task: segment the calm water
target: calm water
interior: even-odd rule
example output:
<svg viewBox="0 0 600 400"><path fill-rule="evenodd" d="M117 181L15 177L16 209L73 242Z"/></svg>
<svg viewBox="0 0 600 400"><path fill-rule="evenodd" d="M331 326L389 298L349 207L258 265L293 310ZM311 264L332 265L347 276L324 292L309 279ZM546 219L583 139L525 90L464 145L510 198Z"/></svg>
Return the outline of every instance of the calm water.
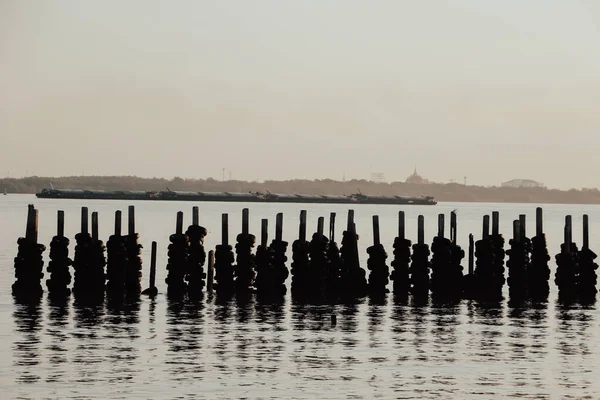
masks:
<svg viewBox="0 0 600 400"><path fill-rule="evenodd" d="M143 297L139 303L90 307L74 302L72 298L62 304L52 304L45 298L38 304L15 304L10 293L17 237L24 235L27 205L33 202L40 211L40 241L48 245L55 232L56 210L66 211L66 233L71 239L78 231L80 206L85 205L100 213L100 233L105 242L111 233L114 210L126 210L128 202L110 201L42 200L32 196L0 195L0 398L88 399L181 398L365 398L466 398L600 398L600 374L594 369L600 356L600 317L597 306L562 306L556 302L557 294L554 285L547 303L513 305L506 301L495 304L480 304L470 300L451 305L400 303L391 294L383 301L365 299L353 304L329 306L296 305L288 295L281 304L263 304L253 299L224 301L209 297L198 303L171 302L162 294L153 300ZM482 215L498 209L501 214L501 231L509 237L512 221L521 213L528 214L528 237L533 235L535 206L519 204L442 204L434 206L407 206L407 235L416 239L417 215L426 215L426 236L430 241L437 230L437 214L458 209L459 244L466 248L468 233L480 236ZM166 288L164 283L168 237L175 229L175 213L182 209L190 221L192 202L134 202L145 257L148 261L151 240L159 242L157 285L163 294ZM275 213L284 212L284 239L292 242L297 236L299 209L308 209L309 232L316 230L317 218L337 210L339 227L335 236L340 239L348 206L250 204L251 233L259 234L260 219L269 217L273 236ZM581 214L589 213L592 249L600 249L600 206L545 205L545 227L551 255L558 253L565 214L574 215L574 241L581 242ZM366 248L372 242L371 215L380 214L382 240L390 256L397 227L397 206L362 206L355 207L357 228L360 235L361 263L366 264ZM230 212L231 236L240 231L242 204L199 203L201 222L210 232L204 245L211 250L220 240L220 214ZM337 314L337 325L331 325L331 314ZM147 263L143 286L147 287Z"/></svg>

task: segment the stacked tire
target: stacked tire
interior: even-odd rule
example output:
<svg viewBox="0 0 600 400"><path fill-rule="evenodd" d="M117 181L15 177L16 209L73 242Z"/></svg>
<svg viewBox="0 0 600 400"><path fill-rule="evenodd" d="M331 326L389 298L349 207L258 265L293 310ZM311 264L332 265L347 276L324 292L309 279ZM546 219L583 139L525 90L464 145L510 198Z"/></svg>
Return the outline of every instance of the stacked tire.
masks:
<svg viewBox="0 0 600 400"><path fill-rule="evenodd" d="M72 278L69 269L73 262L69 257L69 252L68 247L70 243L69 238L62 236L54 236L50 244L50 261L46 271L50 273L50 278L46 282L47 288L52 296L68 296L72 291L67 287L70 285Z"/></svg>
<svg viewBox="0 0 600 400"><path fill-rule="evenodd" d="M239 233L236 239L236 266L234 267L235 277L235 288L238 293L246 293L253 290L256 277L255 265L255 258L252 253L256 240L255 236L251 234L247 234Z"/></svg>
<svg viewBox="0 0 600 400"><path fill-rule="evenodd" d="M188 252L190 244L188 235L181 233L176 233L169 236L170 243L168 247L168 251L167 276L165 280L167 287L168 294L172 296L183 296L187 291L187 286L185 279L188 267Z"/></svg>
<svg viewBox="0 0 600 400"><path fill-rule="evenodd" d="M189 245L187 248L187 272L186 276L188 295L194 297L201 296L205 284L206 274L204 270L204 266L206 261L206 252L204 248L204 239L208 232L206 228L198 225L190 225L186 231L186 235L189 239Z"/></svg>
<svg viewBox="0 0 600 400"><path fill-rule="evenodd" d="M402 294L407 294L410 289L410 283L409 268L411 260L411 248L412 244L410 240L404 238L396 237L393 244L394 250L394 259L391 264L393 268L390 279L393 280L393 289L395 293Z"/></svg>
<svg viewBox="0 0 600 400"><path fill-rule="evenodd" d="M43 277L43 253L46 249L44 245L35 242L22 237L17 240L18 248L17 255L14 260L14 264L16 281L12 286L12 291L15 296L41 296L43 292L41 281Z"/></svg>

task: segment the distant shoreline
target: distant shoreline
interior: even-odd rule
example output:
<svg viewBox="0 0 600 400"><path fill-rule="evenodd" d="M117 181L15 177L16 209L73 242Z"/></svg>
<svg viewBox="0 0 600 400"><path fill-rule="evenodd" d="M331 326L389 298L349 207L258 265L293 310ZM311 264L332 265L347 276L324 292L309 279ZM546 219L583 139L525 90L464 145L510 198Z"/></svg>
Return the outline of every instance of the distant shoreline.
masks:
<svg viewBox="0 0 600 400"><path fill-rule="evenodd" d="M304 180L298 179L283 181L250 182L244 181L218 181L212 178L195 180L178 178L169 179L159 178L143 178L132 176L72 176L68 177L47 177L7 178L0 179L0 192L33 194L52 185L59 189L115 190L163 191L167 189L175 191L253 192L290 194L299 193L322 195L347 195L359 192L372 195L409 196L432 196L439 202L533 203L544 204L600 204L600 189L563 190L542 188L524 188L469 186L455 183L443 184L436 183L422 184L411 184L402 182L380 183L363 180L336 181L328 179L318 180Z"/></svg>

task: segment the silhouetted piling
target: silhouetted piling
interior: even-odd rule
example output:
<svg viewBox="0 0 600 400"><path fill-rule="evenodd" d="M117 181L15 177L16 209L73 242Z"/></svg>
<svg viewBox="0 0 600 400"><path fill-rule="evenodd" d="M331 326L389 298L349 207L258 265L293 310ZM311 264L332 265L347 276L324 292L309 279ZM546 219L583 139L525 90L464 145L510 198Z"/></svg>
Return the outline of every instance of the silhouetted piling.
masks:
<svg viewBox="0 0 600 400"><path fill-rule="evenodd" d="M452 243L450 239L444 237L444 232L445 218L444 214L438 214L438 233L433 239L431 250L432 254L431 265L432 274L431 275L431 287L432 295L436 297L449 297L455 294L461 294L456 286L456 282L453 281L452 266L452 256L451 247Z"/></svg>
<svg viewBox="0 0 600 400"><path fill-rule="evenodd" d="M324 217L318 217L317 230L312 236L312 238L309 244L309 253L308 278L310 281L310 285L308 285L308 290L310 295L318 297L325 295L327 277L329 265L328 255L329 239L323 234L324 228Z"/></svg>
<svg viewBox="0 0 600 400"><path fill-rule="evenodd" d="M14 260L14 264L16 281L12 286L13 294L18 297L25 296L41 296L43 292L41 281L43 277L43 253L45 250L45 246L37 243L38 237L38 212L33 205L29 205L28 210L25 237L22 237L17 240L18 248L17 255Z"/></svg>
<svg viewBox="0 0 600 400"><path fill-rule="evenodd" d="M94 287L96 287L99 292L105 290L106 276L105 268L107 263L105 252L106 252L106 247L103 242L99 238L99 220L97 212L92 212L92 260L91 267L93 271L94 278Z"/></svg>
<svg viewBox="0 0 600 400"><path fill-rule="evenodd" d="M68 238L64 236L64 211L59 210L57 217L57 235L54 236L50 244L50 261L46 271L50 273L50 278L46 282L49 293L53 296L67 296L72 292L68 287L71 282L71 275L68 266L72 265L72 260L68 257L69 253L68 247L70 242Z"/></svg>
<svg viewBox="0 0 600 400"><path fill-rule="evenodd" d="M204 239L208 232L206 228L199 225L199 211L198 207L193 207L192 214L192 225L189 226L185 234L188 238L189 244L187 248L187 267L185 279L187 283L187 289L189 297L197 297L201 295L205 284L206 274L204 270L204 266L206 261L206 253L204 247Z"/></svg>
<svg viewBox="0 0 600 400"><path fill-rule="evenodd" d="M207 292L210 294L214 293L213 292L214 281L215 271L215 252L211 249L208 254L208 261L207 282Z"/></svg>
<svg viewBox="0 0 600 400"><path fill-rule="evenodd" d="M346 231L343 232L342 245L340 251L343 262L343 267L341 275L341 294L345 296L354 297L361 297L367 294L367 288L366 271L360 267L360 263L358 249L358 243L359 237L356 231L356 226L354 220L354 210L348 210L348 222Z"/></svg>
<svg viewBox="0 0 600 400"><path fill-rule="evenodd" d="M249 210L245 207L242 211L242 233L237 236L236 251L236 266L234 267L235 275L235 288L238 293L246 293L253 290L256 276L255 267L255 257L252 253L256 240L255 236L249 233Z"/></svg>
<svg viewBox="0 0 600 400"><path fill-rule="evenodd" d="M336 298L338 296L341 289L341 276L343 268L343 263L337 243L335 241L335 228L336 212L330 213L329 236L329 241L327 253L327 258L329 263L326 282L327 294L330 299Z"/></svg>
<svg viewBox="0 0 600 400"><path fill-rule="evenodd" d="M126 240L126 246L128 262L126 270L126 280L125 284L126 292L130 294L139 294L141 291L142 267L142 260L141 258L142 246L139 242L139 234L135 232L135 210L134 206L128 206L128 234Z"/></svg>
<svg viewBox="0 0 600 400"><path fill-rule="evenodd" d="M386 288L389 282L389 268L386 264L387 254L380 240L379 218L376 214L373 218L373 245L367 248L367 252L369 256L367 262L367 266L370 271L368 284L370 293L377 295L387 293L390 291Z"/></svg>
<svg viewBox="0 0 600 400"><path fill-rule="evenodd" d="M293 295L306 294L308 291L310 283L310 279L308 274L309 270L309 258L310 244L306 240L306 210L302 210L300 214L299 235L298 240L294 241L292 245L292 261L291 266L292 282L291 287Z"/></svg>
<svg viewBox="0 0 600 400"><path fill-rule="evenodd" d="M168 254L167 275L165 282L168 287L168 291L169 295L177 296L181 296L185 294L187 290L187 286L185 279L188 268L188 249L190 245L189 238L183 231L183 212L179 211L177 214L176 227L176 233L169 236L170 243L168 247Z"/></svg>
<svg viewBox="0 0 600 400"><path fill-rule="evenodd" d="M289 275L289 271L286 266L287 258L286 254L288 242L282 240L283 222L283 213L278 213L276 216L275 237L268 248L269 266L268 280L266 286L267 287L266 292L271 295L280 296L284 295L287 290L285 283L286 280Z"/></svg>
<svg viewBox="0 0 600 400"><path fill-rule="evenodd" d="M393 282L393 289L395 293L402 294L407 294L410 288L409 267L411 260L411 250L412 242L405 237L405 215L404 211L400 211L398 221L398 235L394 241L394 259L391 264L393 268L390 278Z"/></svg>
<svg viewBox="0 0 600 400"><path fill-rule="evenodd" d="M151 296L155 296L159 293L155 283L156 279L156 272L157 250L157 242L153 241L151 245L151 263L150 268L149 287L142 292L142 294Z"/></svg>
<svg viewBox="0 0 600 400"><path fill-rule="evenodd" d="M268 219L262 219L261 224L261 241L256 251L256 272L257 274L255 284L258 293L267 293L269 291L273 277L272 276L271 260L269 255L268 240Z"/></svg>
<svg viewBox="0 0 600 400"><path fill-rule="evenodd" d="M557 267L555 275L555 283L558 287L559 291L559 297L563 300L568 300L572 299L577 295L579 279L579 259L576 245L572 241L572 220L570 215L565 217L564 238L564 242L561 246L561 252L555 256Z"/></svg>
<svg viewBox="0 0 600 400"><path fill-rule="evenodd" d="M583 244L582 248L579 252L579 293L580 299L584 302L590 302L594 300L597 292L596 286L597 282L597 273L598 265L594 260L598 257L589 247L589 220L588 215L583 215Z"/></svg>
<svg viewBox="0 0 600 400"><path fill-rule="evenodd" d="M522 221L516 219L513 223L513 238L509 240L510 249L505 252L509 257L507 262L508 272L508 277L507 281L511 298L523 299L527 293L527 279L529 263L529 256L527 250L527 243L524 233Z"/></svg>
<svg viewBox="0 0 600 400"><path fill-rule="evenodd" d="M495 282L496 290L502 291L502 288L505 283L505 256L506 254L504 249L505 245L505 240L503 236L499 231L499 211L492 211L492 231L490 237L493 250L493 264L492 270L495 277Z"/></svg>
<svg viewBox="0 0 600 400"><path fill-rule="evenodd" d="M409 272L410 272L411 292L414 296L425 297L428 295L430 284L429 274L431 266L429 259L430 251L429 246L424 241L424 217L421 215L418 216L418 242L412 246L413 253L411 257L412 261Z"/></svg>
<svg viewBox="0 0 600 400"><path fill-rule="evenodd" d="M486 299L499 299L502 295L502 287L504 283L504 276L499 273L499 268L495 261L496 256L495 252L495 248L489 233L489 215L483 217L483 226L482 239L475 243L475 256L476 258L474 276L475 276L475 296Z"/></svg>
<svg viewBox="0 0 600 400"><path fill-rule="evenodd" d="M530 267L527 279L527 283L530 296L534 299L539 300L546 299L549 293L549 286L550 270L548 263L551 258L548 252L547 246L546 237L543 231L543 211L539 206L536 210L536 234L532 239L531 258Z"/></svg>
<svg viewBox="0 0 600 400"><path fill-rule="evenodd" d="M107 292L110 294L123 294L126 290L126 272L129 264L126 245L127 237L121 235L122 229L121 230L122 216L121 211L115 211L115 219L114 234L110 236L107 242L107 283Z"/></svg>
<svg viewBox="0 0 600 400"><path fill-rule="evenodd" d="M473 234L469 234L468 257L468 274L463 276L462 283L462 288L464 297L468 299L472 299L477 297L478 285L478 280L474 272L474 266L475 262L474 257L475 250L474 249L474 239Z"/></svg>
<svg viewBox="0 0 600 400"><path fill-rule="evenodd" d="M223 294L228 294L234 292L234 265L235 257L232 246L229 243L228 214L222 214L222 222L221 227L222 237L221 244L216 246L215 257L215 284L217 292Z"/></svg>
<svg viewBox="0 0 600 400"><path fill-rule="evenodd" d="M96 298L104 294L105 286L105 277L104 266L105 264L103 244L98 243L98 239L93 239L89 232L88 215L88 211L87 207L82 207L81 212L81 232L75 236L76 242L73 265L75 272L73 290L76 296L92 297Z"/></svg>

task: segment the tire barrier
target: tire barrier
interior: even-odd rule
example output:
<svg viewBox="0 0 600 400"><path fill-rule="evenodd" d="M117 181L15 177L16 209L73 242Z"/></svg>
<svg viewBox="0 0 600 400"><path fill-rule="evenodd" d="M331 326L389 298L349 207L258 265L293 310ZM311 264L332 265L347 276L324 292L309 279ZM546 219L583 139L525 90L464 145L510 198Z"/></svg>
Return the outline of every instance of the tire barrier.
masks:
<svg viewBox="0 0 600 400"><path fill-rule="evenodd" d="M448 274L448 284L449 288L448 291L451 298L460 298L463 292L463 272L462 261L465 256L465 252L457 243L457 216L455 211L452 211L450 215L451 216L450 233L450 244L449 248L451 256L450 259L450 270Z"/></svg>
<svg viewBox="0 0 600 400"><path fill-rule="evenodd" d="M204 270L204 266L206 261L206 253L204 247L204 239L208 232L207 229L199 225L198 207L193 207L193 223L188 228L185 234L189 239L189 245L187 248L187 267L186 276L188 295L192 297L197 297L201 296L205 285L206 274Z"/></svg>
<svg viewBox="0 0 600 400"><path fill-rule="evenodd" d="M450 248L452 243L450 239L444 237L444 214L439 214L438 219L438 234L433 239L431 250L432 255L431 262L431 288L432 296L443 298L449 297L455 288L451 285L452 273L452 253Z"/></svg>
<svg viewBox="0 0 600 400"><path fill-rule="evenodd" d="M308 288L310 295L320 298L325 296L327 289L326 285L327 281L329 266L328 254L329 244L329 239L323 234L324 226L324 218L319 216L317 231L312 235L312 239L309 243L309 261L307 273L310 280L310 285Z"/></svg>
<svg viewBox="0 0 600 400"><path fill-rule="evenodd" d="M579 277L579 255L576 244L572 242L572 219L570 215L565 216L564 238L564 242L561 246L561 252L555 256L557 267L555 274L555 283L558 287L560 300L569 302L574 300L577 294Z"/></svg>
<svg viewBox="0 0 600 400"><path fill-rule="evenodd" d="M183 212L177 212L176 232L169 237L170 243L168 247L168 253L167 276L165 280L167 287L168 294L176 297L185 295L187 291L187 285L185 279L188 268L188 253L190 244L188 236L183 233Z"/></svg>
<svg viewBox="0 0 600 400"><path fill-rule="evenodd" d="M139 242L139 234L135 232L135 210L134 206L129 206L128 211L128 234L126 240L126 246L128 262L125 277L125 283L126 293L134 295L140 294L141 290L142 268L142 260L141 258L142 246Z"/></svg>
<svg viewBox="0 0 600 400"><path fill-rule="evenodd" d="M343 261L340 255L340 251L335 239L335 225L336 213L332 212L330 215L330 224L329 239L327 251L328 268L326 280L327 294L329 300L334 301L339 297L342 286L341 279L342 270L344 269L343 265Z"/></svg>
<svg viewBox="0 0 600 400"><path fill-rule="evenodd" d="M54 236L50 244L50 261L46 271L50 273L50 278L45 282L51 296L67 296L72 292L68 287L71 282L71 275L68 267L72 265L72 261L69 257L69 248L70 240L64 236L64 211L58 211L57 222L57 235Z"/></svg>
<svg viewBox="0 0 600 400"><path fill-rule="evenodd" d="M430 277L429 275L431 264L429 260L430 250L428 245L424 243L424 217L421 215L418 216L418 242L412 246L411 265L409 269L410 279L410 291L413 296L420 297L422 298L428 295L430 284Z"/></svg>
<svg viewBox="0 0 600 400"><path fill-rule="evenodd" d="M530 240L526 237L525 233L524 218L513 221L513 238L509 240L510 249L505 252L509 258L506 264L508 268L508 277L507 281L509 288L509 294L512 299L524 299L527 295L528 291L527 278L530 268L530 260L529 256L531 244Z"/></svg>
<svg viewBox="0 0 600 400"><path fill-rule="evenodd" d="M310 244L306 240L306 210L302 210L300 213L299 238L292 243L292 255L291 272L292 278L291 289L294 296L302 295L303 296L309 292L310 281L309 272L309 258Z"/></svg>
<svg viewBox="0 0 600 400"><path fill-rule="evenodd" d="M228 241L228 214L222 214L222 239L221 244L216 246L215 255L215 288L218 294L230 294L234 292L234 265L235 258L232 247Z"/></svg>
<svg viewBox="0 0 600 400"><path fill-rule="evenodd" d="M579 281L579 291L582 301L586 302L593 302L595 299L597 291L596 287L597 281L597 274L598 264L593 261L598 257L589 247L589 230L588 215L583 215L583 243L581 251L579 253L579 264L580 268Z"/></svg>
<svg viewBox="0 0 600 400"><path fill-rule="evenodd" d="M389 268L386 264L386 260L388 256L380 240L379 220L379 216L373 216L373 230L374 244L366 249L369 256L367 263L367 267L370 271L368 282L369 292L372 294L382 294L389 293L387 286L389 282Z"/></svg>
<svg viewBox="0 0 600 400"><path fill-rule="evenodd" d="M489 217L487 214L484 218L482 239L475 243L475 254L474 287L474 294L476 298L488 300L498 300L502 298L502 288L504 284L504 276L498 273L497 265L495 260L496 256L496 251L489 233Z"/></svg>
<svg viewBox="0 0 600 400"><path fill-rule="evenodd" d="M234 267L235 283L235 289L237 293L247 293L254 290L254 283L256 278L255 263L255 257L252 253L256 240L255 236L249 233L249 210L245 207L242 211L242 233L238 234L236 241L236 266Z"/></svg>
<svg viewBox="0 0 600 400"><path fill-rule="evenodd" d="M107 283L106 287L109 294L120 295L124 294L126 290L126 271L129 261L126 246L126 237L122 236L121 232L121 211L115 211L115 222L114 233L110 236L106 246L107 248Z"/></svg>
<svg viewBox="0 0 600 400"><path fill-rule="evenodd" d="M29 205L28 208L26 231L25 237L22 237L17 240L18 248L17 255L14 260L14 264L16 281L12 286L12 291L15 296L20 297L27 297L31 296L36 297L41 296L43 292L41 281L44 275L43 272L43 253L46 249L44 245L37 243L38 237L38 210L34 209L34 205Z"/></svg>
<svg viewBox="0 0 600 400"><path fill-rule="evenodd" d="M399 213L399 221L398 236L395 238L393 246L394 250L394 260L390 263L393 268L390 278L393 282L393 292L401 294L408 294L410 287L409 267L411 260L411 252L412 242L405 238L405 213L401 210Z"/></svg>
<svg viewBox="0 0 600 400"><path fill-rule="evenodd" d="M74 276L74 280L73 291L76 296L83 297L98 298L104 295L106 278L104 268L106 264L106 259L104 255L105 249L103 242L98 239L97 228L97 213L92 214L93 233L91 236L88 230L88 211L87 207L82 207L81 222L81 232L75 236L76 242L73 266L75 271Z"/></svg>
<svg viewBox="0 0 600 400"><path fill-rule="evenodd" d="M474 272L474 239L473 234L469 234L468 259L468 271L467 275L464 275L462 281L462 293L464 298L469 299L475 299L477 296L477 278Z"/></svg>
<svg viewBox="0 0 600 400"><path fill-rule="evenodd" d="M493 264L493 273L496 278L496 285L500 285L500 289L495 289L501 291L506 281L504 277L505 275L505 256L506 256L504 248L505 244L505 240L502 234L499 233L499 212L493 210L492 215L492 230L490 238L492 244L494 257Z"/></svg>
<svg viewBox="0 0 600 400"><path fill-rule="evenodd" d="M348 220L347 229L343 233L340 251L341 257L343 261L343 268L341 272L341 290L340 294L345 297L362 297L367 294L368 286L366 276L366 271L360 267L360 263L358 249L358 243L359 237L356 232L356 226L354 222L354 210L349 210L348 215Z"/></svg>

